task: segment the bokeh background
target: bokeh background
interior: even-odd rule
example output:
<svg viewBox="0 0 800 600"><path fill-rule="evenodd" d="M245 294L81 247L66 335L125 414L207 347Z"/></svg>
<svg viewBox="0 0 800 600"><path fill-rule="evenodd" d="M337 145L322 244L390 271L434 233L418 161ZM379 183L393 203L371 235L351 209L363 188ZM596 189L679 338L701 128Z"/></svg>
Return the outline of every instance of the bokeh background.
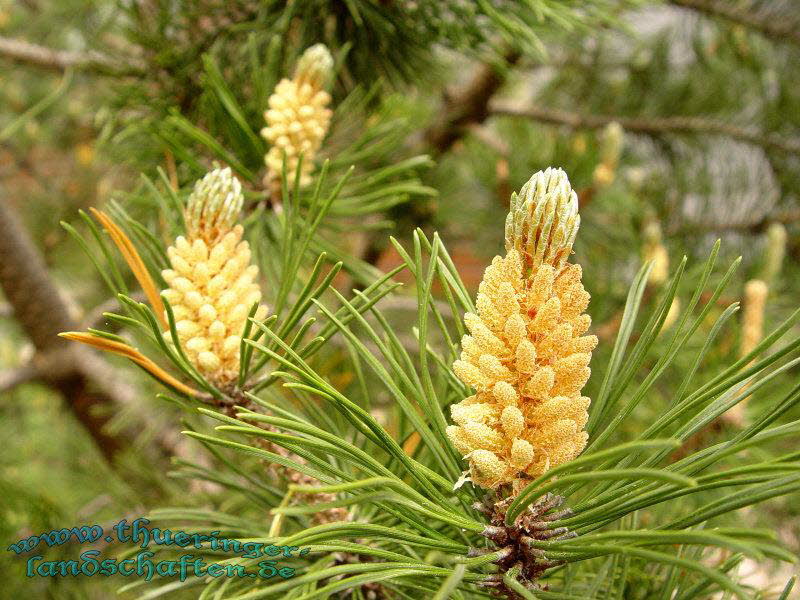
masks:
<svg viewBox="0 0 800 600"><path fill-rule="evenodd" d="M393 122L385 147L368 159L382 165L421 153L432 159L418 174L424 193L409 193L397 204L369 215L359 228L338 232L338 239L353 257L384 271L401 263L387 236L407 240L414 227L440 232L471 291L476 288L486 264L500 251L508 199L537 169L564 167L580 197L582 227L575 250L593 299L589 311L601 342L593 360L602 365L610 350L631 280L654 249L674 267L685 254L694 270L721 238L720 264L743 259L714 316L741 297L746 280L768 279L766 330L784 320L800 303L800 5L794 0L675 0L659 3L541 3L551 9L540 16L501 2L497 12L459 2L264 2L64 0L0 0L0 203L20 220L14 225L36 247L53 286L76 324L96 325L113 302L95 269L60 222L85 230L79 211L117 199L146 223L158 225L157 209L143 200L143 176L191 180L197 164L209 165L211 156L201 148L188 158L178 151L191 146L176 123L183 117L235 149L235 138L216 119L203 57L213 56L255 130L261 126L265 95L297 53L316 40L330 44L338 60L333 104L342 105L359 93L363 120L339 110L322 154L331 158L376 122ZM111 381L111 403L102 384L43 378L30 364L40 356L27 325L0 296L0 536L7 544L36 532L86 523L112 523L181 497L206 502L205 491L170 473L162 448L181 447L178 412L154 399L155 386L130 368L123 379ZM118 589L119 580L25 580L20 563L4 551L0 557L3 597L108 598ZM772 530L794 551L800 550L799 498L781 498L740 514L750 524ZM680 359L649 401L632 416L631 429L650 422L682 380ZM702 368L711 372L738 357L742 334L738 323L724 332ZM80 396L108 439L125 441L102 448L69 404ZM413 296L398 296L388 308L400 331L414 318ZM783 583L788 573L749 563L751 582ZM735 431L736 421L721 423L708 439ZM26 270L0 254L0 269ZM587 388L590 396L600 383L596 372ZM790 442L774 449L776 455L794 450ZM32 296L28 303L47 305L46 298ZM770 401L768 389L751 402ZM338 282L343 289L359 277ZM678 293L686 302L692 289Z"/></svg>

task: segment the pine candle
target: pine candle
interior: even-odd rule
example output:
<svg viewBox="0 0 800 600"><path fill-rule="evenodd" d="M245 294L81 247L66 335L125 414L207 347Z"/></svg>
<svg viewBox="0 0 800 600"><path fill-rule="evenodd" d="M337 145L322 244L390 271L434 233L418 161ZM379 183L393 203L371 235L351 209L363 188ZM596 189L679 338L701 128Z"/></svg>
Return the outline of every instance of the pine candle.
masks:
<svg viewBox="0 0 800 600"><path fill-rule="evenodd" d="M282 168L285 154L287 175L292 182L301 154L303 158L300 175L300 184L303 188L310 183L315 157L328 130L332 111L327 107L331 99L324 87L332 72L333 60L327 48L322 44L316 44L305 51L299 60L292 79L282 78L269 99L269 109L263 114L268 125L261 130L261 134L271 145L265 157L267 168L265 182L274 192L280 188Z"/></svg>
<svg viewBox="0 0 800 600"><path fill-rule="evenodd" d="M464 320L470 334L463 337L461 358L454 363L453 370L464 383L474 388L477 392L450 408L454 424L446 429L448 437L469 462L471 480L484 489L511 483L515 490L552 467L575 458L585 448L588 399L579 393L591 374L588 365L598 338L586 334L591 318L584 313L590 298L581 283L581 266L567 262L579 225L577 197L562 169L549 169L536 173L512 200L506 226L506 256L495 258L485 272L476 300L477 314L467 313Z"/></svg>
<svg viewBox="0 0 800 600"><path fill-rule="evenodd" d="M220 385L230 384L238 375L241 338L251 306L261 300L261 290L256 282L259 270L251 261L251 252L248 242L242 239L244 229L237 222L243 203L241 184L228 168L216 168L196 184L185 208L186 236L178 236L167 252L172 268L161 272L170 287L162 293L173 309L179 340L191 362L209 380ZM267 308L260 304L254 317L261 320L266 316Z"/></svg>

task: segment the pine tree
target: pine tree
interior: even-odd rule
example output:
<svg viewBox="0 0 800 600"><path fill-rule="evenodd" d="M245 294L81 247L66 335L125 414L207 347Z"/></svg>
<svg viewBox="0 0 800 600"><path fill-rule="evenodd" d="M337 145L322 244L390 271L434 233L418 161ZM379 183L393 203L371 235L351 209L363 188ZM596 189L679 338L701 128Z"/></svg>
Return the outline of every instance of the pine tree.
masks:
<svg viewBox="0 0 800 600"><path fill-rule="evenodd" d="M115 469L122 448L136 456L138 424L161 440L160 454L178 454L172 474L180 484L149 500L149 516L160 526L309 549L290 579L157 580L135 590L144 597L309 598L758 598L769 597L742 574L748 561L769 574L798 551L777 541L776 520L741 511L765 501L796 518L791 499L800 489L796 448L798 335L795 274L800 102L791 74L800 54L792 6L675 0L665 6L600 0L588 2L289 2L147 0L97 5L106 35L92 36L92 22L49 35L55 48L80 38L87 46L62 51L14 37L0 38L0 56L21 64L9 72L40 99L25 112L0 111L0 142L22 157L37 122L64 121L62 96L103 89L83 103L100 109L90 127L104 160L126 171L113 196L59 211L67 241L98 274L89 287L98 309L76 319L13 213L23 201L1 206L0 281L17 320L36 347L35 360L0 377L2 391L39 379L58 389ZM94 385L113 412L124 402L126 433L114 437L81 400ZM60 13L55 6L23 25L29 7L9 12L30 40L45 41L42 25ZM144 384L136 369L109 366L88 346L125 358L156 381ZM147 393L123 397L105 380L136 384ZM29 74L38 66L61 77L50 89ZM155 479L164 465L151 456L139 465ZM793 585L782 573L773 597L787 598ZM191 452L167 441L179 430ZM229 560L254 569L261 557ZM3 86L0 96L13 100L14 86Z"/></svg>

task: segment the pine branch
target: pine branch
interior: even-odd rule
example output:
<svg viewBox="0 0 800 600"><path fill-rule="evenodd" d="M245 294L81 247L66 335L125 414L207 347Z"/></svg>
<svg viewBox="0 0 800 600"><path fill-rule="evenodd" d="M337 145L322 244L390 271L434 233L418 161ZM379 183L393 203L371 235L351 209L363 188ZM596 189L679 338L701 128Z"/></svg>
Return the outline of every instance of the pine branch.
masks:
<svg viewBox="0 0 800 600"><path fill-rule="evenodd" d="M93 386L117 408L135 408L141 405L139 392L134 385L127 383L129 376L113 367L96 354L83 347L71 348L77 355L76 367L85 377L91 381ZM181 437L178 431L162 422L158 417L145 410L137 410L137 417L140 421L139 426L150 432L154 432L153 440L158 450L157 454L163 457L188 457L186 450L180 446ZM132 440L133 435L131 431L127 437L126 442Z"/></svg>
<svg viewBox="0 0 800 600"><path fill-rule="evenodd" d="M480 66L468 85L458 93L446 99L441 119L432 125L425 134L425 138L433 149L438 153L444 153L459 139L469 127L483 122L489 115L489 103L494 95L506 81L505 69L501 69L498 65L486 63ZM506 68L515 65L521 56L518 51L509 51L503 56Z"/></svg>
<svg viewBox="0 0 800 600"><path fill-rule="evenodd" d="M660 117L633 117L577 113L544 107L531 107L522 109L509 106L497 105L490 107L490 114L529 118L540 122L558 125L564 125L576 129L599 129L615 121L629 132L655 136L667 134L710 134L726 136L736 140L749 143L765 149L800 155L800 139L790 139L771 133L763 133L753 128L743 127L701 117L682 116Z"/></svg>
<svg viewBox="0 0 800 600"><path fill-rule="evenodd" d="M485 63L479 67L469 83L458 93L446 96L441 112L441 117L428 127L422 136L433 154L442 154L446 152L469 131L473 131L489 117L489 105L493 97L507 80L507 70L518 62L521 56L517 50L509 50L503 55L503 65ZM360 257L365 264L376 265L387 247L382 234L375 233L369 236ZM416 218L414 226L423 227L431 217L430 215ZM348 283L345 289L351 289L352 285Z"/></svg>
<svg viewBox="0 0 800 600"><path fill-rule="evenodd" d="M0 200L0 285L20 325L35 346L38 355L34 359L38 374L63 395L70 409L95 442L105 458L110 461L123 448L123 441L104 430L111 417L98 413L97 408L110 409L114 402L106 395L94 393L90 390L92 381L80 369L79 365L85 364L77 348L72 347L57 334L63 331L74 330L77 326L49 275L44 262L17 216L13 212L7 199ZM102 381L103 377L95 377L95 381ZM112 414L111 409L103 413Z"/></svg>
<svg viewBox="0 0 800 600"><path fill-rule="evenodd" d="M40 374L38 369L32 362L15 368L0 371L0 394L8 391L22 384L38 378Z"/></svg>
<svg viewBox="0 0 800 600"><path fill-rule="evenodd" d="M80 52L54 49L17 39L0 36L0 58L8 59L18 63L60 72L73 69L108 75L123 76L142 75L145 71L144 66L134 59L129 59L128 64L120 64L113 59L99 52L92 50Z"/></svg>
<svg viewBox="0 0 800 600"><path fill-rule="evenodd" d="M756 234L763 232L771 223L781 223L787 225L800 221L800 210L786 210L775 214L768 214L756 221L739 221L727 223L723 222L705 222L684 224L671 227L668 232L671 235L680 232L731 231L738 232Z"/></svg>
<svg viewBox="0 0 800 600"><path fill-rule="evenodd" d="M7 199L1 199L0 207L0 284L17 320L40 354L68 347L66 341L58 337L59 333L75 326L66 305L62 300L46 269L44 262L33 242L27 234L22 223L14 213Z"/></svg>
<svg viewBox="0 0 800 600"><path fill-rule="evenodd" d="M747 7L738 6L728 1L721 2L717 0L671 0L672 4L680 7L694 10L712 17L718 17L759 32L772 39L782 39L792 43L800 45L800 31L795 20L791 19L762 18Z"/></svg>

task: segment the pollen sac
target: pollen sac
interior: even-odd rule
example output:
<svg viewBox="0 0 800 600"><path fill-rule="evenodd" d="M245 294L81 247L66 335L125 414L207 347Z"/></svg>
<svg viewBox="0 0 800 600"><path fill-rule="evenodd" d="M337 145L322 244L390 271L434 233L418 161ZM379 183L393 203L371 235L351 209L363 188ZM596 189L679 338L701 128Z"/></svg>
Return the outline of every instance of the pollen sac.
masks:
<svg viewBox="0 0 800 600"><path fill-rule="evenodd" d="M271 146L264 159L268 171L264 182L275 192L280 188L285 155L287 178L291 186L302 155L302 164L300 168L300 186L305 187L309 185L316 155L328 130L332 112L328 107L331 97L325 88L333 68L333 60L329 51L323 44L317 44L307 49L298 61L296 71L291 79L285 78L280 81L268 101L269 107L263 114L267 125L260 132Z"/></svg>
<svg viewBox="0 0 800 600"><path fill-rule="evenodd" d="M171 305L176 321L176 328L180 344L192 364L215 385L228 386L238 377L241 338L251 307L262 299L258 280L258 267L250 264L251 254L248 242L242 239L244 229L237 222L243 201L240 181L228 169L215 169L198 182L187 203L184 214L187 229L186 236L179 236L167 252L172 268L163 271L162 275L169 286L161 295ZM267 316L267 307L259 304L254 317L261 320ZM165 338L171 340L169 332L165 332Z"/></svg>
<svg viewBox="0 0 800 600"><path fill-rule="evenodd" d="M506 256L493 258L478 289L477 313L464 316L469 334L462 339L462 356L453 365L454 374L477 393L450 407L454 425L447 428L447 434L457 451L468 460L472 483L487 489L509 484L513 493L554 466L575 458L585 448L589 399L580 393L590 374L588 366L597 338L586 334L591 320L584 312L590 299L581 282L581 266L567 262L578 227L577 201L564 172L555 168L534 175L518 195L514 196L506 228Z"/></svg>
<svg viewBox="0 0 800 600"><path fill-rule="evenodd" d="M534 452L533 447L528 441L521 439L516 439L512 444L510 455L510 462L511 466L518 470L523 470L529 466L534 457Z"/></svg>
<svg viewBox="0 0 800 600"><path fill-rule="evenodd" d="M525 425L523 414L519 408L511 406L504 408L501 417L501 422L503 430L506 436L513 438L515 438L521 434Z"/></svg>
<svg viewBox="0 0 800 600"><path fill-rule="evenodd" d="M503 483L507 476L508 466L493 452L486 450L475 450L471 456L471 465L472 463L471 475L473 482L482 487L492 489Z"/></svg>

